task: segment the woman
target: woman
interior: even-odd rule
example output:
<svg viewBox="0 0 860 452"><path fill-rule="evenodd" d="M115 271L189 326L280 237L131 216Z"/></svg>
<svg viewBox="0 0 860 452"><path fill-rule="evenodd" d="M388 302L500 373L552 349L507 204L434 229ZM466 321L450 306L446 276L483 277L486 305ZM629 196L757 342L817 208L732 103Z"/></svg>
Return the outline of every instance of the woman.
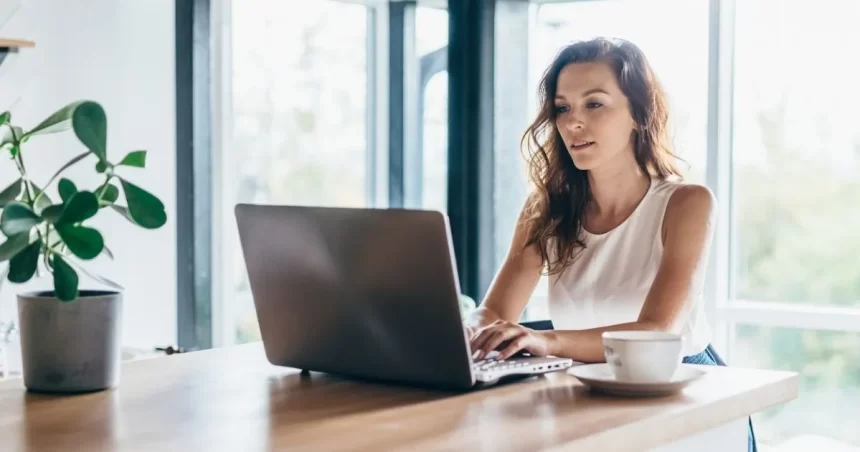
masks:
<svg viewBox="0 0 860 452"><path fill-rule="evenodd" d="M571 44L560 52L544 74L540 84L541 110L522 140L528 142L530 173L534 188L521 213L509 251L484 300L466 326L477 360L496 350L501 360L519 352L567 357L583 362L604 362L601 332L616 330L661 330L686 335L684 362L725 365L710 345L711 335L704 313L702 297L704 275L716 213L716 201L707 187L682 183L669 143L667 99L643 53L633 43L603 38ZM549 309L555 331L534 331L517 323L545 268L550 276ZM750 451L756 448L750 423Z"/></svg>

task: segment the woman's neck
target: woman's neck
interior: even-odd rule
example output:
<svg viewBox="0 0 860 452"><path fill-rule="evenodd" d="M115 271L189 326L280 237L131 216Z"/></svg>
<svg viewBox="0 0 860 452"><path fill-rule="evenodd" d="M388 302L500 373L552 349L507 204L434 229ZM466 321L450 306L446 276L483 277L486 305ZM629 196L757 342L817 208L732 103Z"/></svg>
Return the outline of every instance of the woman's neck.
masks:
<svg viewBox="0 0 860 452"><path fill-rule="evenodd" d="M629 158L622 159L615 165L609 164L602 168L596 168L588 171L590 194L588 209L591 214L603 217L613 217L619 215L627 215L638 205L650 187L651 181L649 175L643 172L631 154Z"/></svg>

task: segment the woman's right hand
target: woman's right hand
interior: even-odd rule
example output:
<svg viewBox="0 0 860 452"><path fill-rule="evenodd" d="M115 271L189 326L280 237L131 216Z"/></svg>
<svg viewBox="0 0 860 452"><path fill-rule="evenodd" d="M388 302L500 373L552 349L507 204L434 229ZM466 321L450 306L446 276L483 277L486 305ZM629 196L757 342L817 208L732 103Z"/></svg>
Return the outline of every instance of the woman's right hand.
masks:
<svg viewBox="0 0 860 452"><path fill-rule="evenodd" d="M473 323L471 324L464 324L463 326L466 344L468 349L471 351L471 357L474 359L478 351L471 349L471 345L473 340L485 327Z"/></svg>
<svg viewBox="0 0 860 452"><path fill-rule="evenodd" d="M472 338L479 332L481 328L477 326L473 325L465 325L463 326L467 342L471 342Z"/></svg>

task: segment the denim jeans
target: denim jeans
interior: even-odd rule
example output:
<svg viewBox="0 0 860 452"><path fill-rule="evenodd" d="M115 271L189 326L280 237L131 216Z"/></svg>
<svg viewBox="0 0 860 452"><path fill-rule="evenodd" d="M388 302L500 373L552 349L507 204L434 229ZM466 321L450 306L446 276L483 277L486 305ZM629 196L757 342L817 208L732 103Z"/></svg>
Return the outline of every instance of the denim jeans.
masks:
<svg viewBox="0 0 860 452"><path fill-rule="evenodd" d="M726 366L726 364L716 352L711 344L708 347L700 353L683 358L682 362L688 364L709 365ZM748 447L748 452L757 452L757 447L752 422L750 417L749 422Z"/></svg>

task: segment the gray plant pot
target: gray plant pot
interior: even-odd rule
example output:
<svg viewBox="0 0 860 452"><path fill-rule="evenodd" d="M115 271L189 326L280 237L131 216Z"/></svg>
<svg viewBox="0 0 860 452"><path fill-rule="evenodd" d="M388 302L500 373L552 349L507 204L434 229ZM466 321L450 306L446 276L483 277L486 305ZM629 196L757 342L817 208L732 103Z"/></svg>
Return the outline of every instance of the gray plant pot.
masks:
<svg viewBox="0 0 860 452"><path fill-rule="evenodd" d="M21 350L24 384L28 390L36 392L69 393L89 392L107 389L117 386L119 382L122 305L122 294L114 291L82 291L75 301L63 302L53 296L53 292L47 291L23 293L18 295L18 310Z"/></svg>

